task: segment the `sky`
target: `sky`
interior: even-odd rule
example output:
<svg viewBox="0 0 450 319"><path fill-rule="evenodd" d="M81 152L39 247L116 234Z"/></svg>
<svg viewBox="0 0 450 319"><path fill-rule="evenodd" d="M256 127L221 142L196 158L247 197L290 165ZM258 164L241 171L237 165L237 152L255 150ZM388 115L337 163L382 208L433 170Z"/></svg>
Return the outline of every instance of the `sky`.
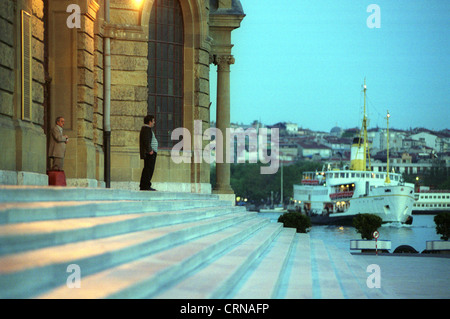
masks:
<svg viewBox="0 0 450 319"><path fill-rule="evenodd" d="M235 58L235 64L231 65L231 122L247 124L257 120L267 125L283 122L295 123L304 128L328 132L334 127L348 128L361 127L364 101L362 91L362 86L366 78L367 92L366 112L369 119L369 127L386 127L386 112L390 113L389 127L400 129L423 127L433 130L450 129L450 0L308 0L240 0L246 15L239 28L232 31L232 53ZM210 73L211 107L211 121L216 119L216 67L212 65ZM374 11L366 9L372 4L378 5L380 28L369 28L366 21L374 22Z"/></svg>

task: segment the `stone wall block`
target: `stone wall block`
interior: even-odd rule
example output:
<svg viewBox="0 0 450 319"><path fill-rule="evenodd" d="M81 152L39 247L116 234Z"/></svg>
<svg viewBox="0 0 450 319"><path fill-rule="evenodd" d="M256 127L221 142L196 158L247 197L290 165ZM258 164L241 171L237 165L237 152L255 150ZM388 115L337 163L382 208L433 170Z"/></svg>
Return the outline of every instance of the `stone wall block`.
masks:
<svg viewBox="0 0 450 319"><path fill-rule="evenodd" d="M128 100L133 100L135 95L134 88L133 86L129 85L115 85L111 87L111 99L114 100L123 100L121 101Z"/></svg>
<svg viewBox="0 0 450 319"><path fill-rule="evenodd" d="M13 105L14 107L13 100L13 94L11 93L0 90L0 114L1 114L12 117L14 113L13 112Z"/></svg>
<svg viewBox="0 0 450 319"><path fill-rule="evenodd" d="M33 79L42 84L45 84L45 74L44 67L42 63L37 61L34 58L32 61L32 75Z"/></svg>
<svg viewBox="0 0 450 319"><path fill-rule="evenodd" d="M139 23L140 12L136 10L119 10L112 8L111 7L110 14L110 20L111 24L124 25L138 25Z"/></svg>
<svg viewBox="0 0 450 319"><path fill-rule="evenodd" d="M129 116L117 115L111 115L111 129L112 131L121 130L131 130L135 129L135 127L134 118Z"/></svg>
<svg viewBox="0 0 450 319"><path fill-rule="evenodd" d="M14 72L11 70L1 67L0 68L0 81L1 89L4 90L11 92L11 93L14 92Z"/></svg>
<svg viewBox="0 0 450 319"><path fill-rule="evenodd" d="M209 78L210 70L209 65L198 64L198 68L199 72L198 71L198 76L203 79L209 80Z"/></svg>
<svg viewBox="0 0 450 319"><path fill-rule="evenodd" d="M42 84L35 81L32 81L32 101L37 102L42 104L44 100L44 89Z"/></svg>
<svg viewBox="0 0 450 319"><path fill-rule="evenodd" d="M82 119L88 122L92 123L93 121L93 106L85 103L80 102L82 103L78 103L78 119Z"/></svg>
<svg viewBox="0 0 450 319"><path fill-rule="evenodd" d="M85 103L91 105L91 106L94 105L94 97L93 90L87 86L79 85L77 89L78 93L78 102L83 103Z"/></svg>
<svg viewBox="0 0 450 319"><path fill-rule="evenodd" d="M208 108L209 111L209 108L210 98L209 94L203 93L199 93L195 94L198 96L198 103L195 104L198 105L202 107Z"/></svg>
<svg viewBox="0 0 450 319"><path fill-rule="evenodd" d="M88 36L84 33L82 32L78 32L77 35L77 46L79 50L85 50L90 53L93 54L94 54L94 43L93 38Z"/></svg>
<svg viewBox="0 0 450 319"><path fill-rule="evenodd" d="M94 84L94 76L92 71L82 67L80 68L79 66L78 71L78 84L81 85L85 85L89 87L89 88L93 88Z"/></svg>
<svg viewBox="0 0 450 319"><path fill-rule="evenodd" d="M93 55L88 52L84 50L78 50L77 53L77 58L78 66L82 66L86 68L91 71L95 70L94 69L94 55Z"/></svg>
<svg viewBox="0 0 450 319"><path fill-rule="evenodd" d="M136 101L147 101L148 97L148 91L147 87L141 86L135 86L134 88L135 92L135 96L134 97Z"/></svg>
<svg viewBox="0 0 450 319"><path fill-rule="evenodd" d="M44 40L44 22L35 16L32 16L32 35L38 39L43 42Z"/></svg>
<svg viewBox="0 0 450 319"><path fill-rule="evenodd" d="M104 60L103 57L103 53L99 51L95 51L94 56L95 54L95 63L96 67L102 70L103 70L103 64Z"/></svg>
<svg viewBox="0 0 450 319"><path fill-rule="evenodd" d="M32 13L41 19L44 17L44 2L41 0L32 0ZM4 0L2 0L3 3Z"/></svg>
<svg viewBox="0 0 450 319"><path fill-rule="evenodd" d="M40 41L35 38L32 38L31 45L32 43L32 54L33 58L34 58L41 62L44 62L44 46L43 42Z"/></svg>
<svg viewBox="0 0 450 319"><path fill-rule="evenodd" d="M112 70L138 71L147 71L148 65L148 60L146 57L142 57L117 55L112 55L111 58L111 66Z"/></svg>
<svg viewBox="0 0 450 319"><path fill-rule="evenodd" d="M4 19L0 19L0 30L2 30L0 33L0 41L1 41L11 46L15 45L14 44L14 39L13 24ZM0 15L2 14L0 10Z"/></svg>
<svg viewBox="0 0 450 319"><path fill-rule="evenodd" d="M34 102L32 104L32 122L40 125L44 125L44 108L42 104L38 104Z"/></svg>
<svg viewBox="0 0 450 319"><path fill-rule="evenodd" d="M83 16L81 19L81 23L79 31L80 33L80 31L85 33L91 37L93 37L94 33L94 24L95 22L90 18L86 16Z"/></svg>
<svg viewBox="0 0 450 319"><path fill-rule="evenodd" d="M15 1L11 0L4 0L0 1L0 17L2 17L9 21L9 22L13 22L14 20Z"/></svg>
<svg viewBox="0 0 450 319"><path fill-rule="evenodd" d="M10 69L14 69L14 49L11 47L1 42L0 43L0 65L4 66Z"/></svg>
<svg viewBox="0 0 450 319"><path fill-rule="evenodd" d="M202 92L202 93L209 94L209 81L201 78L196 78L195 81L195 91Z"/></svg>
<svg viewBox="0 0 450 319"><path fill-rule="evenodd" d="M92 140L93 138L93 132L92 123L79 118L77 122L77 127L78 131L77 131L79 139L80 138L86 138Z"/></svg>
<svg viewBox="0 0 450 319"><path fill-rule="evenodd" d="M111 115L119 115L134 116L141 115L145 116L147 112L147 102L145 101L135 102L137 101L120 101L114 100L112 101L111 102Z"/></svg>
<svg viewBox="0 0 450 319"><path fill-rule="evenodd" d="M124 40L112 40L111 43L111 54L114 55L125 55L136 56L147 57L148 48L147 46L147 42L135 42Z"/></svg>
<svg viewBox="0 0 450 319"><path fill-rule="evenodd" d="M111 145L114 146L137 147L138 149L139 145L139 131L129 131L121 130L123 131L114 130L111 133Z"/></svg>
<svg viewBox="0 0 450 319"><path fill-rule="evenodd" d="M197 57L195 62L200 64L208 66L210 63L210 56L209 52L208 52L204 50L199 50L197 55L195 56Z"/></svg>
<svg viewBox="0 0 450 319"><path fill-rule="evenodd" d="M131 83L138 86L147 86L147 72L145 71L116 71L112 70L111 73L111 84L114 85L128 85Z"/></svg>

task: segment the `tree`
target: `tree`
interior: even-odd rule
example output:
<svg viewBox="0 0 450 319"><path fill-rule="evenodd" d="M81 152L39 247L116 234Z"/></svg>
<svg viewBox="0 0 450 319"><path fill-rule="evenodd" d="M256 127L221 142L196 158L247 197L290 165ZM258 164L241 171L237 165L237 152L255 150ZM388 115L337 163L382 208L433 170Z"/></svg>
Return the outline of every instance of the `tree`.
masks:
<svg viewBox="0 0 450 319"><path fill-rule="evenodd" d="M360 233L362 238L365 239L369 240L373 239L373 234L382 224L382 218L376 215L372 214L359 214L353 218L353 225L356 229L358 233Z"/></svg>
<svg viewBox="0 0 450 319"><path fill-rule="evenodd" d="M283 223L283 227L296 228L297 233L306 233L311 226L311 222L309 217L300 213L296 213L292 212L294 213L286 213L282 215L278 218L278 222Z"/></svg>
<svg viewBox="0 0 450 319"><path fill-rule="evenodd" d="M446 240L446 241L449 239L450 235L450 214L449 212L446 212L438 214L434 217L434 221L436 225L436 233L442 235L441 239Z"/></svg>

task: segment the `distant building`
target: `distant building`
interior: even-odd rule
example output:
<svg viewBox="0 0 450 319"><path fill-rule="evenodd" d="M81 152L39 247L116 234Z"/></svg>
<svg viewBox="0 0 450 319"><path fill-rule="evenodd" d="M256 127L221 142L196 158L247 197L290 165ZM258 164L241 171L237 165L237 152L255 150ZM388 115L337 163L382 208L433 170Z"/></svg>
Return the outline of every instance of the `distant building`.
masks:
<svg viewBox="0 0 450 319"><path fill-rule="evenodd" d="M333 136L337 137L341 137L343 132L342 128L341 128L337 126L335 127L333 127L330 132L330 135Z"/></svg>
<svg viewBox="0 0 450 319"><path fill-rule="evenodd" d="M330 147L323 145L315 143L311 143L303 142L299 144L299 146L303 158L311 158L315 157L315 158L319 157L321 159L328 159L332 157L332 150Z"/></svg>
<svg viewBox="0 0 450 319"><path fill-rule="evenodd" d="M410 135L410 139L421 142L421 144L433 149L437 152L445 152L449 150L450 140L450 134L446 132L442 132L422 131L422 132L415 134Z"/></svg>
<svg viewBox="0 0 450 319"><path fill-rule="evenodd" d="M387 129L378 128L368 129L368 139L372 140L371 149L375 151L386 150L387 146ZM406 132L399 130L393 129L389 129L389 147L395 150L399 150L403 148L403 141L406 137Z"/></svg>
<svg viewBox="0 0 450 319"><path fill-rule="evenodd" d="M334 135L331 134L330 136L324 138L324 144L332 149L333 155L338 152L342 154L343 153L348 151L349 152L351 148L352 140L351 138L339 138Z"/></svg>
<svg viewBox="0 0 450 319"><path fill-rule="evenodd" d="M300 159L301 152L298 144L280 144L279 153L280 158L280 162L284 163L285 164L294 163Z"/></svg>
<svg viewBox="0 0 450 319"><path fill-rule="evenodd" d="M286 122L286 132L289 134L298 134L298 124L288 122L287 124Z"/></svg>

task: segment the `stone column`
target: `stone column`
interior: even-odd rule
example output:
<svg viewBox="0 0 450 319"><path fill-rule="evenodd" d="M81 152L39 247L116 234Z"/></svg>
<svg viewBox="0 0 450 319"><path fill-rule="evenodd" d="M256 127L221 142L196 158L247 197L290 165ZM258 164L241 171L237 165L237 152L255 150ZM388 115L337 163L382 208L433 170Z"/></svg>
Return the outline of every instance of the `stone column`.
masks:
<svg viewBox="0 0 450 319"><path fill-rule="evenodd" d="M221 154L217 154L220 150L216 149L217 159L222 155L223 163L216 162L216 184L213 190L221 199L230 200L234 203L235 199L234 193L230 185L230 164L228 162L226 149L230 147L226 137L226 129L230 127L230 65L234 63L234 58L231 54L231 50L233 46L231 42L231 31L239 27L242 20L245 16L241 4L239 0L210 0L209 30L209 34L212 40L211 52L214 57L214 62L217 66L217 85L216 126L222 133L224 137L224 141Z"/></svg>
<svg viewBox="0 0 450 319"><path fill-rule="evenodd" d="M224 139L222 147L222 155L223 163L216 163L216 184L214 188L214 193L225 194L235 194L230 185L230 164L227 157L228 153L226 149L230 147L229 142L226 138L226 129L230 127L230 65L234 64L235 58L231 55L220 55L215 57L214 63L217 65L217 99L216 122L216 127L222 132Z"/></svg>

